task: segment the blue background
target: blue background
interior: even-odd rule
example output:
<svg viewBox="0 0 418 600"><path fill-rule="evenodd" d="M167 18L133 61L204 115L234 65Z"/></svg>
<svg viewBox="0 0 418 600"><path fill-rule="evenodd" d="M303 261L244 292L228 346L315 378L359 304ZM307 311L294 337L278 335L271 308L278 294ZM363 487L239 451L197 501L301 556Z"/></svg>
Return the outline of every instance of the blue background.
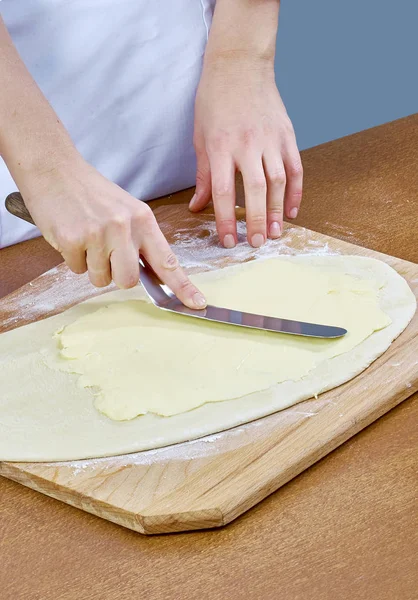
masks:
<svg viewBox="0 0 418 600"><path fill-rule="evenodd" d="M418 111L418 0L282 0L281 4L276 57L276 77L279 89L296 131L299 149L306 148L414 113Z"/></svg>

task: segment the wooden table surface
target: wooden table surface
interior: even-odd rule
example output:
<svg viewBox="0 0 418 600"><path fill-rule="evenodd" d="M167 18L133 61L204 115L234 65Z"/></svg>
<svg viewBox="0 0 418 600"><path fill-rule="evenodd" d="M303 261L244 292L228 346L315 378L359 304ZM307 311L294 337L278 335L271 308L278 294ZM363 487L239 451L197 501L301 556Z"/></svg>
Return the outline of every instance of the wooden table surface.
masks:
<svg viewBox="0 0 418 600"><path fill-rule="evenodd" d="M5 600L111 599L116 600L136 598L151 600L232 599L337 600L416 600L418 596L418 393L403 403L226 528L218 530L146 538L44 496L0 477L0 597ZM418 263L418 114L404 119L302 152L306 179L304 201L297 224ZM61 258L41 238L0 251L0 297L59 263ZM192 192L186 191L154 204L187 201Z"/></svg>

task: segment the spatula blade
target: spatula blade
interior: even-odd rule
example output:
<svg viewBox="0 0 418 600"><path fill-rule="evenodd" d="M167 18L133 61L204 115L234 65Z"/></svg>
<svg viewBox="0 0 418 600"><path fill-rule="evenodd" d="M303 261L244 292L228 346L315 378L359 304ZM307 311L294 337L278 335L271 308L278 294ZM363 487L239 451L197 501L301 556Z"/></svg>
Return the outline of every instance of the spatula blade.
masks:
<svg viewBox="0 0 418 600"><path fill-rule="evenodd" d="M300 336L322 338L336 338L344 336L348 331L340 327L317 324L260 315L208 305L204 310L193 310L183 305L177 298L173 297L170 302L159 307L165 310L202 319L249 328L296 335Z"/></svg>

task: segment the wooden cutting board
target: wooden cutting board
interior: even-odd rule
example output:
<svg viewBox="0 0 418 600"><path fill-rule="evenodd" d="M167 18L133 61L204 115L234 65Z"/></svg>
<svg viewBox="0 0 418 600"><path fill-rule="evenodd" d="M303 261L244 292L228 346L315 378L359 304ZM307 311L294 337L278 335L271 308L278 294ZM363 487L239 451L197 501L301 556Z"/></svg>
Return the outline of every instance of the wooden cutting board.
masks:
<svg viewBox="0 0 418 600"><path fill-rule="evenodd" d="M349 382L320 396L254 422L202 439L157 450L103 459L57 463L0 463L0 474L69 504L144 534L182 531L223 526L233 520L418 390L418 313L408 327L386 352L364 372ZM230 256L244 260L271 252L293 254L301 252L355 254L377 258L386 262L404 277L418 297L418 265L366 249L298 227L287 226L281 242L259 251L250 250L243 242L235 252L220 249L216 244L213 215L207 212L192 216L182 204L156 210L156 215L164 215L163 230L180 256L188 257L191 271L234 262ZM90 286L86 277L73 276L64 265L60 265L0 301L0 333L52 315L100 292Z"/></svg>

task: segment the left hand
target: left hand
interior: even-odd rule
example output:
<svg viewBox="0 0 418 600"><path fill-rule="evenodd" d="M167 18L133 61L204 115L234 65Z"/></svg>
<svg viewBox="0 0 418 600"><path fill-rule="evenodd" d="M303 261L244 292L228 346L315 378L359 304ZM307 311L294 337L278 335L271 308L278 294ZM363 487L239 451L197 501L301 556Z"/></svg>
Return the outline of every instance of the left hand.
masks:
<svg viewBox="0 0 418 600"><path fill-rule="evenodd" d="M279 238L283 228L283 213L289 218L296 218L301 201L303 173L302 166L293 128L275 83L273 65L269 62L229 57L218 61L205 63L196 98L194 142L197 158L196 192L190 203L190 211L201 211L213 198L218 234L222 244L227 248L233 248L237 242L235 211L236 200L235 189L235 173L238 169L243 177L245 196L248 241L254 247L260 247L268 238Z"/></svg>

